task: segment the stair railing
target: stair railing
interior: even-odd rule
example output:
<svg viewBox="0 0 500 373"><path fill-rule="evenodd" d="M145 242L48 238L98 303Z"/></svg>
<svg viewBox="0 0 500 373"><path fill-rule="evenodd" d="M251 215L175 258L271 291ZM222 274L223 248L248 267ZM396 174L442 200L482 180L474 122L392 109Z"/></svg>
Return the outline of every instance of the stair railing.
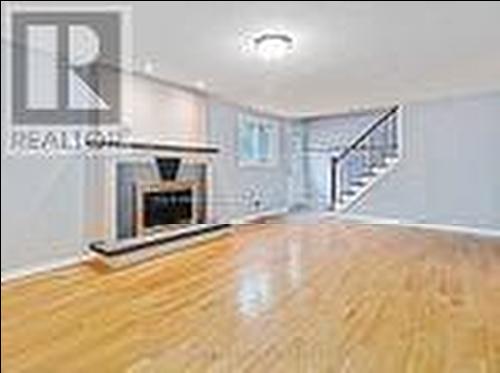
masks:
<svg viewBox="0 0 500 373"><path fill-rule="evenodd" d="M377 168L386 166L387 159L398 157L397 114L399 107L395 106L390 109L386 112L342 150L338 156L334 156L331 160L331 207L334 211L339 203L343 202L350 197L356 194L355 189L364 185L367 178L374 177Z"/></svg>

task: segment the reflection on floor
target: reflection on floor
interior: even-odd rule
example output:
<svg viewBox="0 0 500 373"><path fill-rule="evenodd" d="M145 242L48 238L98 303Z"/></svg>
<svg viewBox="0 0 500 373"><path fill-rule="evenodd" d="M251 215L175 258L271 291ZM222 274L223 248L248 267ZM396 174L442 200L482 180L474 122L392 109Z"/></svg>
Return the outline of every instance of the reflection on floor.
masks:
<svg viewBox="0 0 500 373"><path fill-rule="evenodd" d="M281 224L263 224L238 228L235 234L199 246L128 268L112 271L93 264L78 266L2 285L2 372L240 372L484 372L500 372L500 240L387 225L379 226L332 222L310 224L289 222Z"/></svg>

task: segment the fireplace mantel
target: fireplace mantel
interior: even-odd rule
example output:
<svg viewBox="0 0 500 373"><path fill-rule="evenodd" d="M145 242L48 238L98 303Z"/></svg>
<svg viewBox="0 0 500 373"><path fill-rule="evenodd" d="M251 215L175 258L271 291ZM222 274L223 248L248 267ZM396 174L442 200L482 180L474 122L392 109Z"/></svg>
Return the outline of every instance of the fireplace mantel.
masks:
<svg viewBox="0 0 500 373"><path fill-rule="evenodd" d="M129 150L138 150L143 151L184 153L207 154L215 154L219 152L219 148L217 146L209 144L170 143L160 142L149 142L137 140L129 140L123 141L88 141L87 145L98 149L105 148L111 148Z"/></svg>

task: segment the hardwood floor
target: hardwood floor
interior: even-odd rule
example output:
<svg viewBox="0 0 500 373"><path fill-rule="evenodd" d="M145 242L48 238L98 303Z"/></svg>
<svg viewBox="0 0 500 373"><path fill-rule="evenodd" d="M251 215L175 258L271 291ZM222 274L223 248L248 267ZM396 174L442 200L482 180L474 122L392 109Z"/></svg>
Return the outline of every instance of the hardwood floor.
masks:
<svg viewBox="0 0 500 373"><path fill-rule="evenodd" d="M335 222L311 224L270 224L238 228L237 233L203 245L128 268L111 271L96 264L82 265L1 285L1 372L361 372L426 372L500 372L500 240L393 226L374 226Z"/></svg>

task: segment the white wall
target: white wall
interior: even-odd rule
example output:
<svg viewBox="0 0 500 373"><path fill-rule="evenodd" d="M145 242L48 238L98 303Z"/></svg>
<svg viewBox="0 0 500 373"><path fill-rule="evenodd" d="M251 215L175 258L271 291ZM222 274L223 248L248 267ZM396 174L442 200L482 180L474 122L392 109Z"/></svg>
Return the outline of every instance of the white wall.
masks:
<svg viewBox="0 0 500 373"><path fill-rule="evenodd" d="M263 212L283 209L288 206L288 200L287 178L289 174L288 149L288 134L287 122L278 121L279 133L279 156L276 163L271 166L251 166L239 167L238 162L238 143L237 139L238 115L246 111L234 105L213 101L209 103L208 114L208 141L219 146L220 152L213 160L213 200L212 213L215 220L222 222L227 222L233 219L239 219L249 215ZM257 209L254 203L257 198L261 204Z"/></svg>
<svg viewBox="0 0 500 373"><path fill-rule="evenodd" d="M396 169L372 189L351 211L353 213L427 223L460 225L483 228L500 229L500 92L478 96L412 104L404 106L402 111L403 149L403 157Z"/></svg>
<svg viewBox="0 0 500 373"><path fill-rule="evenodd" d="M201 96L175 88L153 79L139 75L124 74L124 88L126 92L125 97L130 97L128 104L123 108L127 119L127 124L131 129L131 135L134 139L151 142L188 143L206 143L206 100Z"/></svg>

